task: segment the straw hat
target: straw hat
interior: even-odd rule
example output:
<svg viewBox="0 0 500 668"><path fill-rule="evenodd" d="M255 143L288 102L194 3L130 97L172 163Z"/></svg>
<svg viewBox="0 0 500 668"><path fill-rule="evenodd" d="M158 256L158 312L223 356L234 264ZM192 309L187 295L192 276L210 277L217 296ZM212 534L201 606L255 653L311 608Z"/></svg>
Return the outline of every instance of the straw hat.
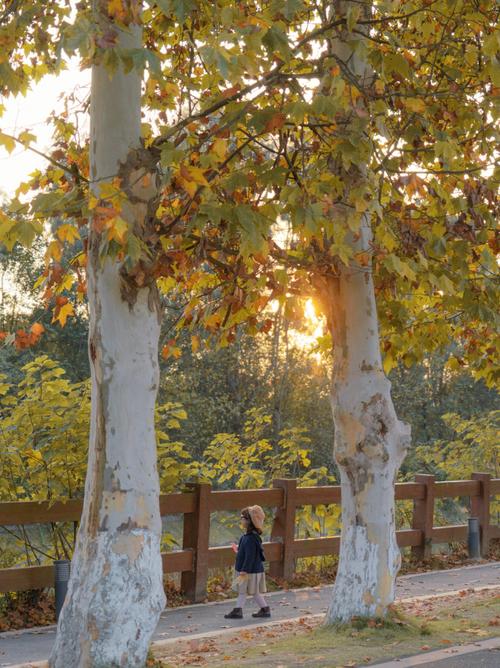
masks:
<svg viewBox="0 0 500 668"><path fill-rule="evenodd" d="M265 514L262 508L258 505L254 505L247 508L252 522L255 527L260 530L263 530L264 522L265 518Z"/></svg>

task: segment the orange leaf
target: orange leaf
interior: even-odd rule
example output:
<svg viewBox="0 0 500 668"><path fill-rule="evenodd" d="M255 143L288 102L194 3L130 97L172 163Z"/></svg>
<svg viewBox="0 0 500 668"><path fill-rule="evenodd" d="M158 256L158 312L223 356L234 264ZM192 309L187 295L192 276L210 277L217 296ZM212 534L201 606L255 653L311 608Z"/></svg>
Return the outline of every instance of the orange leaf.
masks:
<svg viewBox="0 0 500 668"><path fill-rule="evenodd" d="M30 327L31 331L35 336L39 337L45 330L44 326L40 323L35 323Z"/></svg>
<svg viewBox="0 0 500 668"><path fill-rule="evenodd" d="M232 96L238 93L240 89L240 85L237 85L223 91L222 92L222 96L223 98L227 98Z"/></svg>
<svg viewBox="0 0 500 668"><path fill-rule="evenodd" d="M285 115L281 112L277 112L269 119L265 127L265 131L271 131L275 129L281 129L285 123L286 119Z"/></svg>

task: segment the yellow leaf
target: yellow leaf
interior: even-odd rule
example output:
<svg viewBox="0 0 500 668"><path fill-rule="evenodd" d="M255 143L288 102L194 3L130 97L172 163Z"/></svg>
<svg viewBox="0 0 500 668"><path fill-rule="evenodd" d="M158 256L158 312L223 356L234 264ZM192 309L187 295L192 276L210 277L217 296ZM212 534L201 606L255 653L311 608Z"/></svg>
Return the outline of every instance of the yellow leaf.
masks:
<svg viewBox="0 0 500 668"><path fill-rule="evenodd" d="M127 17L127 13L124 9L122 0L108 0L108 15L117 19L123 19Z"/></svg>
<svg viewBox="0 0 500 668"><path fill-rule="evenodd" d="M47 262L48 261L53 258L57 262L61 261L62 253L62 248L61 244L58 240L54 240L49 243L45 256Z"/></svg>
<svg viewBox="0 0 500 668"><path fill-rule="evenodd" d="M127 237L129 228L127 223L122 217L117 217L107 222L108 238L116 240L118 243L123 244Z"/></svg>
<svg viewBox="0 0 500 668"><path fill-rule="evenodd" d="M26 145L28 145L36 140L36 136L29 132L30 131L25 131L21 133L20 133L18 138L20 142L21 142Z"/></svg>
<svg viewBox="0 0 500 668"><path fill-rule="evenodd" d="M221 162L225 158L227 150L227 140L220 138L216 138L213 144L211 151Z"/></svg>
<svg viewBox="0 0 500 668"><path fill-rule="evenodd" d="M53 318L52 322L58 321L63 328L65 325L68 317L74 315L74 310L73 306L71 302L68 302L62 306L59 310L58 315Z"/></svg>
<svg viewBox="0 0 500 668"><path fill-rule="evenodd" d="M179 88L177 84L175 83L174 83L167 82L163 84L163 90L165 94L169 96L174 97L178 96L179 92Z"/></svg>
<svg viewBox="0 0 500 668"><path fill-rule="evenodd" d="M29 463L32 467L38 465L36 464L43 461L43 457L40 451L31 449L30 449L26 451L26 452L30 459Z"/></svg>
<svg viewBox="0 0 500 668"><path fill-rule="evenodd" d="M62 242L67 241L71 244L75 241L80 238L80 235L78 229L72 225L68 224L64 224L57 228L57 235Z"/></svg>
<svg viewBox="0 0 500 668"><path fill-rule="evenodd" d="M61 293L65 291L69 291L72 287L75 281L75 279L73 275L67 272L59 284L56 291L57 293Z"/></svg>
<svg viewBox="0 0 500 668"><path fill-rule="evenodd" d="M364 213L367 209L369 205L369 201L368 203L364 198L357 198L355 201L355 209L357 213Z"/></svg>
<svg viewBox="0 0 500 668"><path fill-rule="evenodd" d="M419 113L423 113L426 108L426 104L422 99L418 98L409 98L404 100L404 104L407 109L413 112Z"/></svg>
<svg viewBox="0 0 500 668"><path fill-rule="evenodd" d="M397 365L395 360L394 360L389 352L386 352L384 356L383 365L384 372L387 376L393 368Z"/></svg>
<svg viewBox="0 0 500 668"><path fill-rule="evenodd" d="M89 195L89 199L88 206L89 210L92 210L96 208L100 200L92 194Z"/></svg>
<svg viewBox="0 0 500 668"><path fill-rule="evenodd" d="M210 328L215 327L221 322L221 317L220 313L215 312L217 313L212 314L205 319L205 323L206 327Z"/></svg>
<svg viewBox="0 0 500 668"><path fill-rule="evenodd" d="M195 353L199 350L200 344L200 340L198 336L194 335L191 338L191 344L193 353Z"/></svg>
<svg viewBox="0 0 500 668"><path fill-rule="evenodd" d="M13 152L15 148L16 143L14 139L11 137L1 132L0 133L0 145L4 146L5 150L6 149L9 154Z"/></svg>
<svg viewBox="0 0 500 668"><path fill-rule="evenodd" d="M194 197L196 193L198 187L197 186L193 181L188 181L182 178L178 178L181 186L190 196L190 197Z"/></svg>
<svg viewBox="0 0 500 668"><path fill-rule="evenodd" d="M190 166L183 165L180 166L179 173L180 177L186 181L191 181L197 184L204 186L208 186L209 184L205 177L205 171L198 167L190 165Z"/></svg>
<svg viewBox="0 0 500 668"><path fill-rule="evenodd" d="M179 347L172 345L165 345L162 350L162 356L164 359L168 359L170 357L178 358L181 357L182 353L181 349Z"/></svg>
<svg viewBox="0 0 500 668"><path fill-rule="evenodd" d="M187 169L190 173L191 177L194 182L204 186L208 186L209 184L204 175L204 170L195 166L191 166Z"/></svg>

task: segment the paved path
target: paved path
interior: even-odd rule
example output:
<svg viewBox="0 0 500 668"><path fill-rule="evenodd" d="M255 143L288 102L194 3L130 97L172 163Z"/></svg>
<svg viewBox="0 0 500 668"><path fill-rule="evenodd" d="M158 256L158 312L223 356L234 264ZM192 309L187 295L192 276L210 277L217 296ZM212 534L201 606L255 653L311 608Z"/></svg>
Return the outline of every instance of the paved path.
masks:
<svg viewBox="0 0 500 668"><path fill-rule="evenodd" d="M382 663L372 664L373 668L416 668L421 665L430 668L472 668L498 668L500 664L500 638L492 638L483 641L422 653L418 655L396 659Z"/></svg>
<svg viewBox="0 0 500 668"><path fill-rule="evenodd" d="M245 627L258 625L260 620L251 619L252 606L250 602L245 610L245 620L233 622L224 619L224 615L232 606L232 601L204 604L166 610L162 615L154 637L155 642L215 633L222 630L235 627ZM500 563L489 563L462 568L401 576L397 584L397 599L484 586L500 586ZM43 660L48 658L55 635L55 626L30 630L0 633L0 667ZM273 621L292 619L312 614L325 612L331 597L332 585L319 588L313 588L268 594L268 600L272 608Z"/></svg>

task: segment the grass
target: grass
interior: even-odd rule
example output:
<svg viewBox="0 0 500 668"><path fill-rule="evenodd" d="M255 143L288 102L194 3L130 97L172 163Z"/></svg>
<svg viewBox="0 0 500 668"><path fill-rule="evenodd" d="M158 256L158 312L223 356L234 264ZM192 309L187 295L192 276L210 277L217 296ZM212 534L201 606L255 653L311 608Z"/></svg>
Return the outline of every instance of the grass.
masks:
<svg viewBox="0 0 500 668"><path fill-rule="evenodd" d="M294 622L257 630L247 628L234 635L175 645L175 660L160 650L151 666L164 668L205 666L213 668L338 668L346 666L363 666L380 661L470 642L498 635L500 622L500 597L497 591L464 593L459 597L450 597L396 605L387 620L372 620L358 619L347 625L325 628L320 625L321 620L304 618Z"/></svg>

